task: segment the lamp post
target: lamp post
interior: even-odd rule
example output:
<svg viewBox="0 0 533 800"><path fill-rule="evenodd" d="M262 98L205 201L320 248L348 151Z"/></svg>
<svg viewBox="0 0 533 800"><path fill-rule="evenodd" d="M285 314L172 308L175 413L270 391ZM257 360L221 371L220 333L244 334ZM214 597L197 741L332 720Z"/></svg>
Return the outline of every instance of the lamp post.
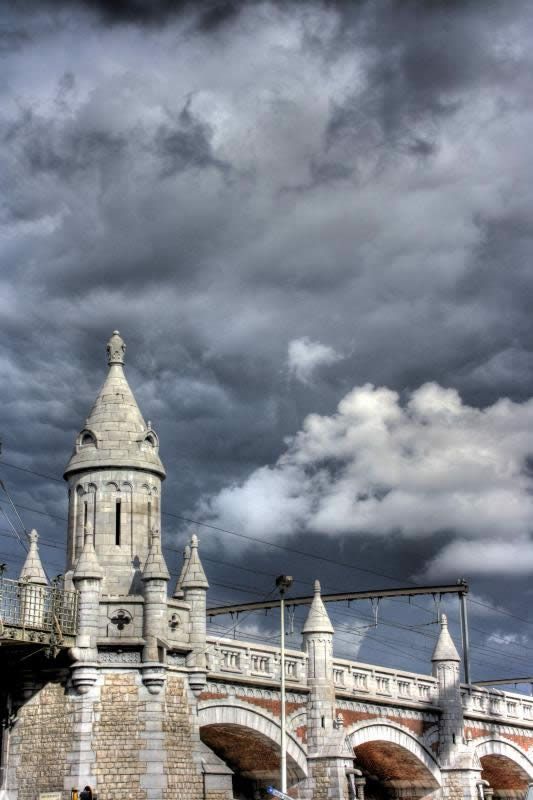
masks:
<svg viewBox="0 0 533 800"><path fill-rule="evenodd" d="M276 586L280 593L280 656L281 682L280 690L281 700L280 704L281 726L280 769L280 786L282 794L287 791L286 747L286 724L285 701L285 636L284 613L284 594L289 589L292 584L293 580L292 576L281 575L276 578Z"/></svg>

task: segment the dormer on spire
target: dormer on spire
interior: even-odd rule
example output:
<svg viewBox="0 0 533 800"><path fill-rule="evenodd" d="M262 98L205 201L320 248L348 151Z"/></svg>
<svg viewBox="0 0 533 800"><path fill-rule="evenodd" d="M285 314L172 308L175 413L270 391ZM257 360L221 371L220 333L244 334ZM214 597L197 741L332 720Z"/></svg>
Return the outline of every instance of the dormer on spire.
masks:
<svg viewBox="0 0 533 800"><path fill-rule="evenodd" d="M460 662L461 660L448 629L447 616L443 613L440 620L441 629L432 657L432 662L452 661L456 662Z"/></svg>
<svg viewBox="0 0 533 800"><path fill-rule="evenodd" d="M302 634L317 633L326 633L333 634L334 630L323 602L321 598L321 588L319 580L315 580L314 585L314 597L307 617L302 630Z"/></svg>
<svg viewBox="0 0 533 800"><path fill-rule="evenodd" d="M24 564L20 573L19 580L39 585L48 585L48 581L40 557L38 550L38 540L39 536L36 530L33 528L29 536L30 540L30 548L27 554Z"/></svg>
<svg viewBox="0 0 533 800"><path fill-rule="evenodd" d="M108 365L111 366L115 364L124 365L125 357L126 346L124 341L120 335L119 330L114 330L106 347L108 358Z"/></svg>

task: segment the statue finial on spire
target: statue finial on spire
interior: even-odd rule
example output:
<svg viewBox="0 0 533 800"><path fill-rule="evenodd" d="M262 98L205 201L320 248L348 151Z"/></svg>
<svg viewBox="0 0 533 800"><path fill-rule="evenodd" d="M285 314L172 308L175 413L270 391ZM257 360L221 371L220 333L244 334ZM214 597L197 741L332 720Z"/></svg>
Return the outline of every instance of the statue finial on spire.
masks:
<svg viewBox="0 0 533 800"><path fill-rule="evenodd" d="M106 347L108 358L108 365L118 364L123 365L125 360L125 356L126 346L124 341L120 335L119 330L114 330Z"/></svg>

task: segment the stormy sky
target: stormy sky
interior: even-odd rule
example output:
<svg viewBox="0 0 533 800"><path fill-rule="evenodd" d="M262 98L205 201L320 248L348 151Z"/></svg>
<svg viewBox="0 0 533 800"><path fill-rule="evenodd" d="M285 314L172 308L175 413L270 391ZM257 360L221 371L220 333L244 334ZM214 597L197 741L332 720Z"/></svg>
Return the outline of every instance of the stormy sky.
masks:
<svg viewBox="0 0 533 800"><path fill-rule="evenodd" d="M473 678L529 675L533 648L530 577L533 570L533 433L532 270L533 7L525 0L363 0L348 2L182 2L143 0L17 1L0 8L0 342L2 478L17 504L25 527L40 529L45 564L51 576L63 570L66 500L62 470L106 371L105 342L116 327L127 342L127 374L142 411L158 431L168 478L165 484L163 530L170 569L179 570L180 552L191 529L199 533L214 604L265 598L280 572L295 576L294 594L307 594L317 576L329 592L469 580ZM409 605L402 601L380 604L377 628L370 603L331 608L339 655L428 672L437 610L431 597ZM1 517L1 557L15 578L24 554ZM235 634L275 638L275 617L241 619ZM459 645L456 603L445 603ZM211 630L228 630L232 620L220 620ZM299 644L300 610L291 641Z"/></svg>

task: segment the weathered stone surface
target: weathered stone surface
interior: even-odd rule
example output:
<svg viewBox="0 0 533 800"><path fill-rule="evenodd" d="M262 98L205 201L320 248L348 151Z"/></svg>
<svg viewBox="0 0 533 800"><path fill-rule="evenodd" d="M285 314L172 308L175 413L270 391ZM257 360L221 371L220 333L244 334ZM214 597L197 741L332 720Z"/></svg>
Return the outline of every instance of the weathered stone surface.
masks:
<svg viewBox="0 0 533 800"><path fill-rule="evenodd" d="M73 735L74 715L74 703L65 693L65 686L58 682L50 682L39 691L19 710L17 722L10 736L10 744L9 783L18 788L18 800L35 800L39 792L60 791L64 790L64 782L70 770L66 755L70 750ZM62 800L68 800L66 791Z"/></svg>

